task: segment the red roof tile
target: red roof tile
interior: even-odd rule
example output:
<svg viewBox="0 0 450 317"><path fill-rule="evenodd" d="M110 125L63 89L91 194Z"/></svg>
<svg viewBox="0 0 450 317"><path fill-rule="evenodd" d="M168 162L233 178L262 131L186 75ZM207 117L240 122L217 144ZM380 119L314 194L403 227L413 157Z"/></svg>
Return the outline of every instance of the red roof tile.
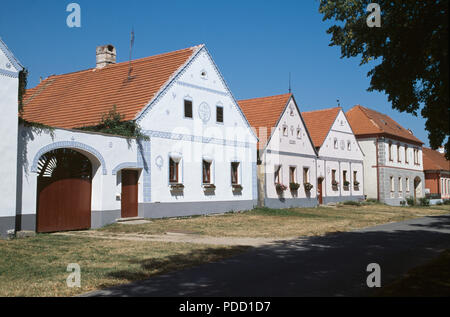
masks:
<svg viewBox="0 0 450 317"><path fill-rule="evenodd" d="M398 123L388 116L371 109L366 108L360 105L356 105L346 113L346 115L356 136L373 135L386 135L395 139L398 139L410 141L414 143L422 144L424 143L417 138L408 130L399 125Z"/></svg>
<svg viewBox="0 0 450 317"><path fill-rule="evenodd" d="M302 115L310 135L315 147L320 148L325 140L326 137L336 119L339 112L342 108L338 107L334 107L336 108L331 108L314 111L306 112L302 112Z"/></svg>
<svg viewBox="0 0 450 317"><path fill-rule="evenodd" d="M450 171L450 161L445 158L444 154L439 153L439 152L426 147L422 147L423 153L423 168L425 171L428 170L441 170Z"/></svg>
<svg viewBox="0 0 450 317"><path fill-rule="evenodd" d="M28 121L41 123L50 126L64 128L76 128L98 124L103 114L107 113L116 105L117 111L125 116L125 120L133 120L182 66L203 46L198 46L131 61L132 73L132 78L128 80L129 62L120 63L109 65L101 69L94 68L82 71L49 77L34 88L28 90L24 98L24 107L23 118Z"/></svg>
<svg viewBox="0 0 450 317"><path fill-rule="evenodd" d="M272 129L275 128L281 115L292 95L291 93L279 95L237 101L252 128L254 128L259 139L259 148L264 147L267 143L272 133Z"/></svg>

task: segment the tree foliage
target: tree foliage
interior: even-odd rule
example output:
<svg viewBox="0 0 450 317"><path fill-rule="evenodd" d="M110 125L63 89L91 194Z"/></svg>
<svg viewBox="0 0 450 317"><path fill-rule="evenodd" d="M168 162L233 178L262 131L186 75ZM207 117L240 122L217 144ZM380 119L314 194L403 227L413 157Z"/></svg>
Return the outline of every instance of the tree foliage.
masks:
<svg viewBox="0 0 450 317"><path fill-rule="evenodd" d="M98 132L107 134L118 135L123 136L129 138L134 138L146 140L150 138L143 133L139 125L134 120L130 121L124 121L125 116L117 112L116 105L114 105L112 109L107 113L102 115L102 118L99 124L95 126L85 127L79 128L80 130Z"/></svg>
<svg viewBox="0 0 450 317"><path fill-rule="evenodd" d="M429 133L430 146L435 149L445 143L447 156L450 156L449 92L448 55L448 0L403 1L399 0L350 0L326 1L320 0L319 12L323 15L323 20L333 20L337 23L330 27L326 32L332 35L330 46L341 46L341 58L361 57L360 65L366 64L372 60L381 61L369 71L368 76L372 78L368 90L385 92L394 109L411 113L416 116L419 112L426 120L425 128ZM379 3L381 10L381 27L368 28L366 20L370 13L365 11L370 2Z"/></svg>

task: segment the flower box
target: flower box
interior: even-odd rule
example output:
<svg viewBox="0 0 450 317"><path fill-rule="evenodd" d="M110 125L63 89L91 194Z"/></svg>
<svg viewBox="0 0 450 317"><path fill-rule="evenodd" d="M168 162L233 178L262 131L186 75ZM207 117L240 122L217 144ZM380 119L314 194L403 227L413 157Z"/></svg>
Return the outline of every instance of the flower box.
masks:
<svg viewBox="0 0 450 317"><path fill-rule="evenodd" d="M170 184L170 189L173 190L182 190L184 189L184 185L180 183L176 183L178 184Z"/></svg>
<svg viewBox="0 0 450 317"><path fill-rule="evenodd" d="M213 184L204 184L203 187L205 190L215 190L216 188L217 187Z"/></svg>
<svg viewBox="0 0 450 317"><path fill-rule="evenodd" d="M298 183L290 183L289 186L290 190L295 191L297 191L300 186L300 184Z"/></svg>
<svg viewBox="0 0 450 317"><path fill-rule="evenodd" d="M304 183L304 185L305 191L310 192L313 187L314 186L310 183Z"/></svg>
<svg viewBox="0 0 450 317"><path fill-rule="evenodd" d="M285 192L283 191L287 190L288 187L285 185L278 183L276 183L275 186L276 186L276 190L279 192Z"/></svg>
<svg viewBox="0 0 450 317"><path fill-rule="evenodd" d="M233 184L232 187L233 190L238 191L242 190L243 189L242 185L238 184Z"/></svg>

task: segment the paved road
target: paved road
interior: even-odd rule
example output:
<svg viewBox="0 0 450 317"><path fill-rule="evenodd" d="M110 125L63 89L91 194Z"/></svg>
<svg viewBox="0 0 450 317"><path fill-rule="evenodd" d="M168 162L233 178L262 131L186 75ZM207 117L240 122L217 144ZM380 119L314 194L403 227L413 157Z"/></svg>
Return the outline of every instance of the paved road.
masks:
<svg viewBox="0 0 450 317"><path fill-rule="evenodd" d="M366 286L367 264L375 262L381 266L382 285L400 276L412 268L428 261L445 249L450 249L450 215L421 218L348 232L331 234L326 236L305 238L252 249L244 254L219 262L202 265L194 268L155 277L147 280L90 293L85 296L357 296L370 295L371 290Z"/></svg>

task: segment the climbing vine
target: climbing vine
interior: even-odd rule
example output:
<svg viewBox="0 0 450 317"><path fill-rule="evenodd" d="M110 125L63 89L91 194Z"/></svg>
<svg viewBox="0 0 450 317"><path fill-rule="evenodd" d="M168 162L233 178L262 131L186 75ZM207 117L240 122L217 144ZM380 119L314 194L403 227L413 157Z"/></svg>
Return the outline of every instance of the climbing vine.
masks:
<svg viewBox="0 0 450 317"><path fill-rule="evenodd" d="M99 132L107 134L119 135L128 138L133 138L145 140L149 140L149 137L143 133L141 128L138 123L134 120L128 121L124 121L125 116L119 113L116 108L115 104L112 109L107 113L102 115L102 118L99 124L94 126L89 126L78 128L80 130L86 131Z"/></svg>

